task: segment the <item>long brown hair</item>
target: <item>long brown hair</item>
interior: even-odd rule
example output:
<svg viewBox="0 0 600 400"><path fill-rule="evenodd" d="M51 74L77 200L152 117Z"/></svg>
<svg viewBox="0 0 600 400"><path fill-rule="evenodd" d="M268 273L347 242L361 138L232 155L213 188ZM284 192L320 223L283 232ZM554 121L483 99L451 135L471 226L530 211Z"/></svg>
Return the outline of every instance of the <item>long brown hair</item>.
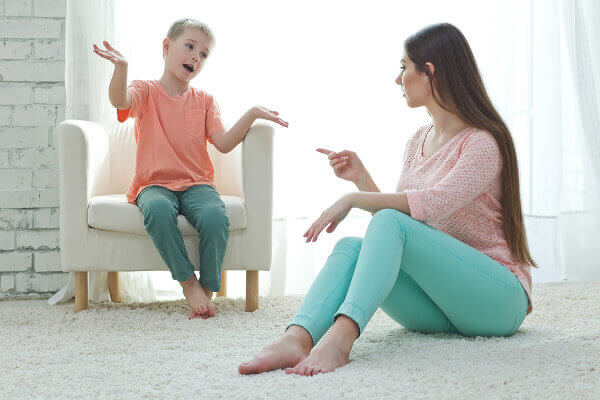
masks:
<svg viewBox="0 0 600 400"><path fill-rule="evenodd" d="M501 175L502 191L501 199L502 213L502 228L514 261L537 267L528 249L522 213L517 159L514 144L509 130L490 100L483 83L471 49L466 39L459 29L447 22L426 27L407 38L404 44L406 53L418 70L428 75L434 100L440 107L458 116L471 126L487 131L493 136L498 145L503 158L503 166ZM426 66L427 61L434 65L433 76Z"/></svg>

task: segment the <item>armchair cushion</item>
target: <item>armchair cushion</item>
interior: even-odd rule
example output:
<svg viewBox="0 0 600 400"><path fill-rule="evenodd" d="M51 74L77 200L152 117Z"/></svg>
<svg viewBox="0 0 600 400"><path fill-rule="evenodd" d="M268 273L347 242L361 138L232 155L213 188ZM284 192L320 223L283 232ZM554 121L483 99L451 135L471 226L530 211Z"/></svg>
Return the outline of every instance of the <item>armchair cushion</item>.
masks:
<svg viewBox="0 0 600 400"><path fill-rule="evenodd" d="M127 233L146 234L143 219L143 215L138 206L127 202L125 194L110 194L104 195L94 196L90 198L88 209L88 225L93 228ZM247 220L246 207L243 198L237 196L225 195L221 195L221 199L225 203L226 213L230 221L230 231L239 229L246 228L247 224ZM180 214L177 219L178 227L184 236L196 236L197 232L184 216Z"/></svg>

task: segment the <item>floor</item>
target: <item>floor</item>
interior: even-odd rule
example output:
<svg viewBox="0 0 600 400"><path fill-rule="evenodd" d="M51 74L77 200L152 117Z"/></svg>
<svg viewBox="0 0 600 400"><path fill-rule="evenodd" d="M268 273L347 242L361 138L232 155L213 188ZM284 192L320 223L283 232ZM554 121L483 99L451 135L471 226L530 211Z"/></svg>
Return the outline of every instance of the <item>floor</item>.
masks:
<svg viewBox="0 0 600 400"><path fill-rule="evenodd" d="M507 338L470 338L446 334L427 335L409 331L378 311L353 349L350 364L332 373L313 377L297 377L277 371L254 376L239 376L236 367L280 334L300 303L301 297L260 298L260 309L253 313L243 312L244 299L216 299L217 316L209 320L187 320L187 304L180 300L146 304L95 304L86 311L74 315L72 303L49 307L44 300L0 300L0 370L2 374L0 398L201 398L264 399L286 398L453 399L600 399L600 284L559 282L534 285L534 310L515 335Z"/></svg>

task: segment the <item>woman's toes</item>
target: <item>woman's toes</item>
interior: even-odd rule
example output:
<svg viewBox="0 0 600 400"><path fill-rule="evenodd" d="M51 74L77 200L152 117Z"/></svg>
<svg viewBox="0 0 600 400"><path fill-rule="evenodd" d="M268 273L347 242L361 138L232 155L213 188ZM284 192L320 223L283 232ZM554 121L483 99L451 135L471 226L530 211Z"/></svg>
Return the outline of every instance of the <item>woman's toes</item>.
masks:
<svg viewBox="0 0 600 400"><path fill-rule="evenodd" d="M310 366L308 368L307 366L306 372L303 374L306 376L312 376L314 371L314 367Z"/></svg>

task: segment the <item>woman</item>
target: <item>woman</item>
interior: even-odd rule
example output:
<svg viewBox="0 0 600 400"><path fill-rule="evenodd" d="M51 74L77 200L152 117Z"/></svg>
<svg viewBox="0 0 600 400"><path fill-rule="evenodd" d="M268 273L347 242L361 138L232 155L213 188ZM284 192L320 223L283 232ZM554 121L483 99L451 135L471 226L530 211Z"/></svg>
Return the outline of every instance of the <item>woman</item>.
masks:
<svg viewBox="0 0 600 400"><path fill-rule="evenodd" d="M286 372L308 376L333 370L346 364L353 344L378 308L408 329L426 333L442 332L473 336L505 336L513 334L531 311L531 286L530 267L535 265L528 249L522 217L516 153L510 133L488 97L469 45L460 31L451 24L437 24L423 29L405 40L402 70L396 81L411 108L425 106L432 118L432 124L419 129L409 141L405 151L403 169L396 193L381 193L355 153L350 151L334 152L324 149L337 176L355 183L359 191L344 196L320 215L304 235L307 241L316 241L323 229L332 232L354 206L374 213L364 238L346 237L337 243L282 338L265 348L251 361L238 366L241 374L251 374L286 367Z"/></svg>

